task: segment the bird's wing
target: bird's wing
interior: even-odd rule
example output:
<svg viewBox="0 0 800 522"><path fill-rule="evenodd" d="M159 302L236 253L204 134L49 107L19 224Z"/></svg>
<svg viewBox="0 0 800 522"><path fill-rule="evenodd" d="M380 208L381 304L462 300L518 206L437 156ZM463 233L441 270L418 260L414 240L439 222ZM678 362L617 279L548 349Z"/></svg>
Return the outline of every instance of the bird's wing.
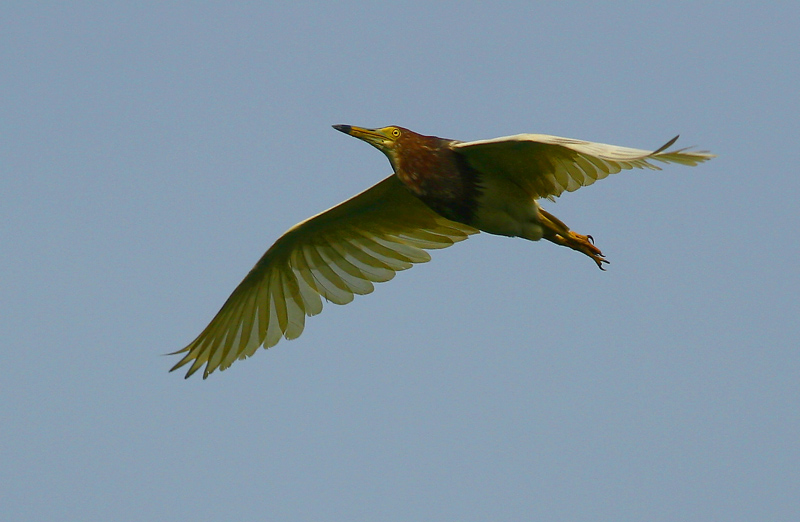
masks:
<svg viewBox="0 0 800 522"><path fill-rule="evenodd" d="M353 300L354 294L372 293L374 282L388 281L399 271L431 259L425 249L443 248L465 239L479 230L443 218L431 210L407 190L396 176L392 175L358 195L291 228L269 249L239 285L207 327L191 344L175 353L186 354L171 370L190 364L186 377L190 376L205 364L204 379L217 368L225 369L235 361L252 355L259 346L272 347L283 337L291 340L303 332L305 316L317 315L322 309L321 297L336 304L346 304Z"/></svg>
<svg viewBox="0 0 800 522"><path fill-rule="evenodd" d="M471 166L481 172L497 174L506 176L519 185L534 198L554 198L566 191L574 191L581 187L590 185L597 180L624 169L641 168L661 170L649 160L693 166L716 156L704 151L690 151L686 149L666 151L677 140L677 136L655 151L650 151L538 134L521 134L513 136L470 142L456 142L452 146L455 151L463 155Z"/></svg>

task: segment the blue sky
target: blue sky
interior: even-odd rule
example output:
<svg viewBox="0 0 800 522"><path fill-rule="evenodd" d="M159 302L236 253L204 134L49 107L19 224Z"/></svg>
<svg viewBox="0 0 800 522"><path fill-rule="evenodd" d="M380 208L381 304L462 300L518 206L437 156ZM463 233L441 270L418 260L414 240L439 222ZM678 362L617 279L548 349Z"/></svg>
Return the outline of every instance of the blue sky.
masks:
<svg viewBox="0 0 800 522"><path fill-rule="evenodd" d="M6 2L0 27L0 329L3 338L0 416L0 520L64 520L593 520L797 520L800 516L800 388L798 247L800 8L795 2L658 3L406 2L332 2L166 4L158 2L50 3ZM288 227L372 185L391 171L381 153L330 128L336 122L372 127L397 124L428 134L467 141L532 131L650 149L681 133L680 145L710 149L720 157L695 169L672 165L659 172L625 172L543 206L580 233L591 234L612 263L603 273L586 257L556 245L480 235L445 251L346 306L327 305L300 336L204 380L166 373L177 358L161 356L191 342L267 247Z"/></svg>

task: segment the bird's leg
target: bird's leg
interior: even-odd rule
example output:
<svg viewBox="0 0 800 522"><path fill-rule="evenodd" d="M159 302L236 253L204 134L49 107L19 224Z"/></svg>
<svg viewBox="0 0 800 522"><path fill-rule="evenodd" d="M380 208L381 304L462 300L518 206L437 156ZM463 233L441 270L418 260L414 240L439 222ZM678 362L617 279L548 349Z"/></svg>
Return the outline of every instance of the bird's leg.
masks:
<svg viewBox="0 0 800 522"><path fill-rule="evenodd" d="M543 228L543 238L559 245L568 247L572 249L583 253L591 258L598 266L603 271L603 263L610 263L604 257L601 251L594 245L592 236L578 234L572 231L562 222L556 217L540 208L539 210L541 221Z"/></svg>

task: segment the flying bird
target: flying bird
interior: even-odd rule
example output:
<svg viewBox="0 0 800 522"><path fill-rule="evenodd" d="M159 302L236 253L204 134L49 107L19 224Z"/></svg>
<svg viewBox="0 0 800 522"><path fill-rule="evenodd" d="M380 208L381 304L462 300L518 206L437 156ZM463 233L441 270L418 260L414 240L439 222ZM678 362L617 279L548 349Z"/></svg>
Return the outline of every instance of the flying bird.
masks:
<svg viewBox="0 0 800 522"><path fill-rule="evenodd" d="M666 150L676 142L677 136L654 152L541 134L523 134L486 140L465 142L421 135L399 126L369 129L346 125L333 125L335 129L371 144L386 155L395 173L370 188L344 202L293 226L272 245L231 295L210 323L192 343L173 354L185 354L171 371L189 364L187 378L204 366L204 379L216 369L225 370L236 360L250 357L259 347L272 348L281 338L296 339L304 329L305 318L322 312L322 299L338 304L348 304L355 296L373 292L373 283L391 280L397 272L431 259L426 250L445 248L480 231L535 241L544 239L588 255L602 270L606 260L589 235L578 234L538 205L537 199L553 199L625 169L640 168L661 170L653 161L694 166L716 156L705 151Z"/></svg>

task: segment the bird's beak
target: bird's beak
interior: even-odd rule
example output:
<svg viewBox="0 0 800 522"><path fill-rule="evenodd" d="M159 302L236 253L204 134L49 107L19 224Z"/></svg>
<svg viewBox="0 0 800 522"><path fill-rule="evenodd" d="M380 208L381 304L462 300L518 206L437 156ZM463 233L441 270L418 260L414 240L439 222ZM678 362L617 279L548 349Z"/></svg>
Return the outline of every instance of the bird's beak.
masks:
<svg viewBox="0 0 800 522"><path fill-rule="evenodd" d="M369 129L347 125L333 125L333 128L339 131L362 140L382 150L391 140L378 129Z"/></svg>

